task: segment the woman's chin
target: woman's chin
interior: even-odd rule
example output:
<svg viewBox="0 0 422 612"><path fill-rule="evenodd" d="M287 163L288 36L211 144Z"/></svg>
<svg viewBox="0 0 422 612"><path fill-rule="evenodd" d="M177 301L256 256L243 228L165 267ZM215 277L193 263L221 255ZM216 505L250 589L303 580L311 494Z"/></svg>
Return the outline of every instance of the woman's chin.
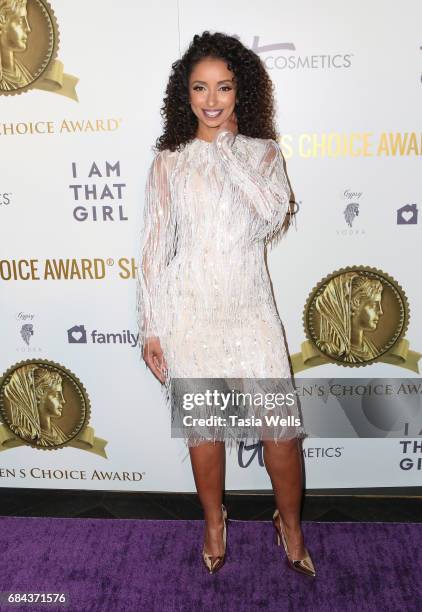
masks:
<svg viewBox="0 0 422 612"><path fill-rule="evenodd" d="M217 121L202 121L203 125L208 128L212 129L213 128L218 128L223 122L223 120L219 120Z"/></svg>
<svg viewBox="0 0 422 612"><path fill-rule="evenodd" d="M215 129L219 127L225 122L228 117L224 116L223 117L219 117L213 120L214 119L206 119L202 118L200 119L200 123L202 123L204 127L211 128L215 128Z"/></svg>

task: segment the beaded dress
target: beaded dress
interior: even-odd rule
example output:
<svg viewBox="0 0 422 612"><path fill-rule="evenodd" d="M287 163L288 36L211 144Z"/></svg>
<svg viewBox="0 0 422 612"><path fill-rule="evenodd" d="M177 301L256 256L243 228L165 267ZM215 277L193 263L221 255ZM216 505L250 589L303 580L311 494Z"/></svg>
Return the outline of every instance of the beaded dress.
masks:
<svg viewBox="0 0 422 612"><path fill-rule="evenodd" d="M289 205L290 193L279 145L275 140L254 138L224 130L211 142L195 138L178 151L164 150L155 155L148 173L141 236L141 255L138 268L137 301L140 352L142 356L146 339L153 336L158 337L167 363L166 379L163 388L166 401L173 411L182 411L170 389L172 381L185 381L184 389L193 390L191 379L217 379L226 381L229 389L272 391L286 388L285 382L291 382L291 374L282 324L276 309L264 257L267 244L272 248L280 240ZM280 417L291 417L287 425L272 428L269 435L266 427L253 429L252 439L287 439L304 435L304 429L293 418L301 419L296 398L293 404L275 408ZM194 429L185 429L182 435L189 446L198 444L204 439L228 439L227 430L213 428L206 436ZM248 414L262 417L263 409L250 406ZM248 437L237 428L230 440Z"/></svg>

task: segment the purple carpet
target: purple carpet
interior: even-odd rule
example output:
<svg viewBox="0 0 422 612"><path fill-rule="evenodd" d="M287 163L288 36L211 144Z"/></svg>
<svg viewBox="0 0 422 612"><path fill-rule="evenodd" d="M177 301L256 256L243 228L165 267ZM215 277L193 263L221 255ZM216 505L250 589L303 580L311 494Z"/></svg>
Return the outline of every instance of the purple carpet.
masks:
<svg viewBox="0 0 422 612"><path fill-rule="evenodd" d="M422 525L397 523L303 523L304 533L317 570L317 577L313 579L293 572L286 566L283 548L276 546L273 528L270 522L229 521L226 564L215 576L208 575L200 557L204 524L200 521L161 521L122 519L89 519L0 517L0 592L66 592L71 600L67 608L50 604L30 605L2 604L1 610L44 610L152 612L234 612L277 611L348 612L376 611L413 612L422 610Z"/></svg>

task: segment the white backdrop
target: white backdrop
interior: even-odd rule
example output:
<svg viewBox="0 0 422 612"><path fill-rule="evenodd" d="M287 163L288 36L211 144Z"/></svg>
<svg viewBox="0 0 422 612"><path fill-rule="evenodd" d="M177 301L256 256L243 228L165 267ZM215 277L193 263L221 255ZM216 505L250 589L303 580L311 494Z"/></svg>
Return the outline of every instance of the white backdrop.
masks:
<svg viewBox="0 0 422 612"><path fill-rule="evenodd" d="M422 5L412 0L399 3L374 0L370 3L322 0L316 4L308 0L292 2L263 0L257 5L239 0L215 0L210 11L192 0L143 3L103 0L52 1L60 32L59 57L68 73L78 77L77 100L34 89L17 96L0 96L0 179L1 341L0 374L23 359L48 359L67 366L83 383L91 401L91 424L97 436L107 441L106 458L68 446L48 453L25 445L0 451L0 486L162 491L194 491L194 484L186 448L181 440L170 439L170 417L163 403L160 386L129 342L93 343L91 333L136 333L135 274L124 275L118 261L137 262L145 177L152 158L151 147L160 132L160 108L171 65L182 54L194 34L206 29L238 35L244 44L255 49L265 61L276 88L279 130L290 180L299 209L296 226L268 257L278 308L285 327L290 353L297 353L305 337L302 322L303 307L310 292L321 278L343 266L366 265L379 268L395 278L405 290L411 310L407 336L413 349L421 349L420 222L400 225L396 221L397 210L406 205L421 206L421 136L422 64L420 25ZM398 439L311 439L305 442L307 488L399 486L421 485L421 469L400 469L403 448ZM104 279L43 279L46 261L97 257L105 265ZM226 489L270 489L267 473L255 456L247 468L239 466L235 451L228 455ZM120 198L87 200L81 187L78 202L70 185L95 185L99 193L105 184L121 183ZM14 260L36 259L39 279L8 279L7 271ZM334 150L316 146L331 134L355 140L355 154L336 155ZM366 367L361 376L381 377L418 376L395 366L380 363ZM311 370L312 377L356 376L356 370L327 364ZM343 214L350 193L358 194L359 215L349 228ZM120 165L120 177L87 177L94 161L103 174L107 163ZM69 343L68 329L84 325L87 343ZM406 138L405 145L394 152L379 147L385 137L390 142ZM34 333L27 345L20 335L22 323L31 321ZM111 206L115 220L101 221L103 203ZM73 209L83 205L89 213L87 220L76 220ZM102 120L108 131L92 131L86 121ZM50 121L50 133L29 133L37 121L41 130ZM417 449L406 454L415 461L422 453ZM367 143L366 155L358 151L364 139ZM407 147L413 133L417 148ZM98 220L93 220L91 206L96 206Z"/></svg>

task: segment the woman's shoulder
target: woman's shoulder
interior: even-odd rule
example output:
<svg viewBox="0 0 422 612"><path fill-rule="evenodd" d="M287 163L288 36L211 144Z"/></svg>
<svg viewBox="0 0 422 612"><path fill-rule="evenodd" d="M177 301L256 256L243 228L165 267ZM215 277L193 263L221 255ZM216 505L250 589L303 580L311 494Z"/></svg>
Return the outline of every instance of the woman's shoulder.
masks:
<svg viewBox="0 0 422 612"><path fill-rule="evenodd" d="M247 136L243 134L238 134L237 138L241 140L246 146L254 149L258 152L263 152L270 149L278 149L279 145L277 141L273 139L271 139L256 137Z"/></svg>
<svg viewBox="0 0 422 612"><path fill-rule="evenodd" d="M178 151L172 151L169 149L158 150L152 146L151 150L153 154L153 157L151 162L151 166L155 167L159 167L163 166L168 169L173 168L178 157Z"/></svg>
<svg viewBox="0 0 422 612"><path fill-rule="evenodd" d="M177 158L179 152L177 150L175 151L171 151L170 149L166 149L158 150L153 147L152 148L153 156L154 160L161 160L166 161Z"/></svg>
<svg viewBox="0 0 422 612"><path fill-rule="evenodd" d="M254 137L242 135L239 134L236 140L240 137L240 147L242 154L257 161L257 163L264 159L270 162L282 155L280 147L277 141L273 139Z"/></svg>

